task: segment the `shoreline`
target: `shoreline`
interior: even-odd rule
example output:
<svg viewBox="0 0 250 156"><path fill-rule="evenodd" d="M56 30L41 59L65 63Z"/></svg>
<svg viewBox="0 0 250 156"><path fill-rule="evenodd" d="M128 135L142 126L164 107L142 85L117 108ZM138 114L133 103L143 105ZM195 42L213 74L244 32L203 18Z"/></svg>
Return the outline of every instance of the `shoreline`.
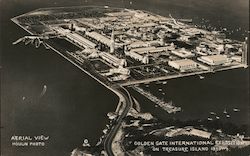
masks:
<svg viewBox="0 0 250 156"><path fill-rule="evenodd" d="M112 146L113 144L113 140L117 133L121 125L121 123L124 117L125 117L132 106L131 99L129 92L122 86L118 85L118 87L126 92L127 95L128 93L128 97L125 96L122 92L117 89L111 87L106 84L97 78L95 77L87 71L85 70L76 63L70 59L54 48L50 45L46 43L48 45L49 49L53 50L55 52L71 63L86 74L95 80L118 96L119 99L116 110L115 111L119 116L117 124L112 127L111 130L108 135L105 139L104 144L104 148L107 153L109 153L109 155L114 155L113 152ZM34 35L34 34L26 29L17 22L16 21L13 17L11 20L16 24L26 31L32 35Z"/></svg>
<svg viewBox="0 0 250 156"><path fill-rule="evenodd" d="M98 82L106 88L111 91L115 94L116 94L119 99L116 110L117 113L118 109L120 106L121 101L124 101L124 98L118 91L107 85L106 84L95 77L87 71L85 70L73 61L67 57L57 50L47 43L45 44L47 44L49 48L48 50L50 49L58 54L65 59L71 63L76 67L92 78ZM34 34L25 28L16 21L15 18L12 18L11 21L12 21L20 27L27 32L32 35L34 35ZM22 16L21 14L20 16Z"/></svg>

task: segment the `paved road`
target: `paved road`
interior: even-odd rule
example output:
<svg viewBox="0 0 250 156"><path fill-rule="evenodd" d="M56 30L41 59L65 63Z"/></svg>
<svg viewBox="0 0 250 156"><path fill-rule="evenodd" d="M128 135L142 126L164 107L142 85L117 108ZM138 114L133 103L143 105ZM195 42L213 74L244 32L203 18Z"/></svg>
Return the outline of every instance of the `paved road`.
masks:
<svg viewBox="0 0 250 156"><path fill-rule="evenodd" d="M126 82L119 84L122 86L127 86L139 84L145 83L149 83L151 82L167 80L177 78L191 76L195 75L199 75L209 73L213 73L221 71L234 69L239 68L245 68L248 66L241 64L237 64L239 65L229 66L231 67L226 67L219 69L217 69L212 71L206 70L208 71L202 71L190 73L186 73L173 75L163 76L159 77L149 78L141 80L134 80Z"/></svg>
<svg viewBox="0 0 250 156"><path fill-rule="evenodd" d="M131 96L127 90L123 87L121 87L115 91L119 92L122 96L123 96L125 100L124 105L125 103L125 108L121 115L119 116L117 120L117 124L113 126L106 138L105 137L104 144L104 148L108 155L109 156L114 156L114 154L112 150L112 142L120 127L123 119L127 114L129 111L129 110L132 106L132 100Z"/></svg>

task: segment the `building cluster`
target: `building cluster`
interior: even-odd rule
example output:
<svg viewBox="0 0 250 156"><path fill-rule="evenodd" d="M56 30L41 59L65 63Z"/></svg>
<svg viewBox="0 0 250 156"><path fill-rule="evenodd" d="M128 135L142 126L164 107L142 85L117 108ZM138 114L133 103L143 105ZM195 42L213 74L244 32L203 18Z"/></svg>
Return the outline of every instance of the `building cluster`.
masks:
<svg viewBox="0 0 250 156"><path fill-rule="evenodd" d="M87 55L84 57L90 59L99 58L112 67L110 71L103 75L115 75L114 80L123 80L129 78L130 70L128 67L127 58L131 58L132 61L146 65L150 63L157 64L161 64L159 57L162 54L166 54L165 65L181 72L190 72L198 70L206 66L203 70L210 68L212 66L218 66L233 62L247 64L247 44L226 39L224 34L214 31L211 32L194 27L177 21L171 17L168 18L136 10L130 10L126 9L120 12L113 12L105 13L106 17L94 18L82 18L74 20L74 24L67 22L69 29L65 29L60 25L52 26L55 31L61 35L65 36L69 40L74 43L83 48L82 52L78 53L78 55ZM75 55L74 55L75 58L81 58Z"/></svg>
<svg viewBox="0 0 250 156"><path fill-rule="evenodd" d="M117 67L126 67L127 65L126 59L122 59L118 58L115 56L109 53L103 52L102 51L99 55L102 59L108 62L108 63L113 65Z"/></svg>

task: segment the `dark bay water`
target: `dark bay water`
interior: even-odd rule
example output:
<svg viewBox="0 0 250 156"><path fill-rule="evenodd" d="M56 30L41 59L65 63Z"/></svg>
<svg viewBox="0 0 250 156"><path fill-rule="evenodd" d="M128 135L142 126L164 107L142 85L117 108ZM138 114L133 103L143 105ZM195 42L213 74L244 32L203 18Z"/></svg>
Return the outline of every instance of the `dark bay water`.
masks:
<svg viewBox="0 0 250 156"><path fill-rule="evenodd" d="M144 103L144 98L140 96L137 96L138 100L143 104L143 111L149 112L149 111L159 118L163 119L167 119L171 117L184 121L193 120L206 120L209 116L215 120L215 116L219 116L221 118L218 120L225 122L230 122L239 126L244 125L249 125L249 92L248 81L249 75L247 70L243 69L235 69L237 70L219 72L214 74L210 74L204 75L205 79L200 80L198 76L186 77L187 78L169 80L167 84L161 84L151 83L147 88L146 85L141 85L144 89L149 91L156 96L167 101L173 101L173 104L182 108L182 111L175 114L170 115L165 112L160 108L155 107L153 103ZM230 118L227 118L223 111L226 110L230 116ZM240 109L240 112L233 112L234 107ZM211 115L210 112L216 113L218 115Z"/></svg>
<svg viewBox="0 0 250 156"><path fill-rule="evenodd" d="M52 51L42 48L36 49L32 46L25 46L21 44L16 46L11 45L13 41L28 33L26 33L8 19L7 18L0 28L5 30L1 32L3 36L2 41L3 45L2 50L2 61L3 67L1 75L2 79L1 92L2 90L1 101L1 121L2 149L3 155L15 156L52 155L69 155L72 150L83 143L84 138L89 139L90 144L94 145L102 134L102 130L108 122L107 113L115 110L118 99L113 93L82 72L70 63ZM51 136L45 147L17 147L11 146L10 138L14 135L28 135L33 136L40 135ZM39 98L45 84L48 89L43 97ZM30 10L24 10L25 12Z"/></svg>
<svg viewBox="0 0 250 156"><path fill-rule="evenodd" d="M215 27L225 27L231 30L241 27L240 32L234 32L230 37L241 40L243 40L248 30L249 24L248 17L249 5L247 0L175 0L134 0L130 6L130 1L98 0L78 0L74 1L58 0L53 1L47 0L25 0L21 1L13 0L1 0L0 5L1 61L2 65L1 74L1 143L2 155L12 156L55 155L68 155L72 149L81 144L84 138L88 138L90 142L94 145L102 133L101 131L108 122L106 115L109 111L114 111L116 107L117 99L114 94L109 91L52 51L48 51L42 48L36 49L32 46L27 46L21 45L13 46L11 43L20 37L28 34L9 20L10 18L41 7L67 6L78 5L106 5L147 10L167 16L170 12L174 17L181 18L192 18L196 24L202 25L205 19L209 20L209 23ZM167 86L161 87L166 93L166 98L172 100L184 109L184 112L176 116L178 118L185 118L189 119L202 118L206 118L209 111L216 111L221 112L226 107L230 109L237 107L242 111L228 120L233 123L244 124L247 122L247 108L249 111L249 85L248 80L249 76L245 69L231 71L223 72L207 76L202 81L194 77L168 81ZM50 141L46 147L38 148L14 147L10 146L10 137L13 135L43 135L50 135ZM169 116L152 105L142 103L143 110L152 112L158 117L163 119ZM46 93L43 97L39 98L43 85L47 85L47 89ZM150 89L157 95L159 86L151 84Z"/></svg>

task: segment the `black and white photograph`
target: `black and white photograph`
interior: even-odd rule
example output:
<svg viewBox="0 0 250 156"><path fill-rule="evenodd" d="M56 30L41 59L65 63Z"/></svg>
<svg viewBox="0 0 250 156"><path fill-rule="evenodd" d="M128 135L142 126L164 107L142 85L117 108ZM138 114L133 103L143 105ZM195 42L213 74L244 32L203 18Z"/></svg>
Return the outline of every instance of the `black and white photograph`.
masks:
<svg viewBox="0 0 250 156"><path fill-rule="evenodd" d="M249 0L71 0L0 0L0 63L1 87L0 94L1 110L1 156L183 156L250 156L250 117L249 82Z"/></svg>

